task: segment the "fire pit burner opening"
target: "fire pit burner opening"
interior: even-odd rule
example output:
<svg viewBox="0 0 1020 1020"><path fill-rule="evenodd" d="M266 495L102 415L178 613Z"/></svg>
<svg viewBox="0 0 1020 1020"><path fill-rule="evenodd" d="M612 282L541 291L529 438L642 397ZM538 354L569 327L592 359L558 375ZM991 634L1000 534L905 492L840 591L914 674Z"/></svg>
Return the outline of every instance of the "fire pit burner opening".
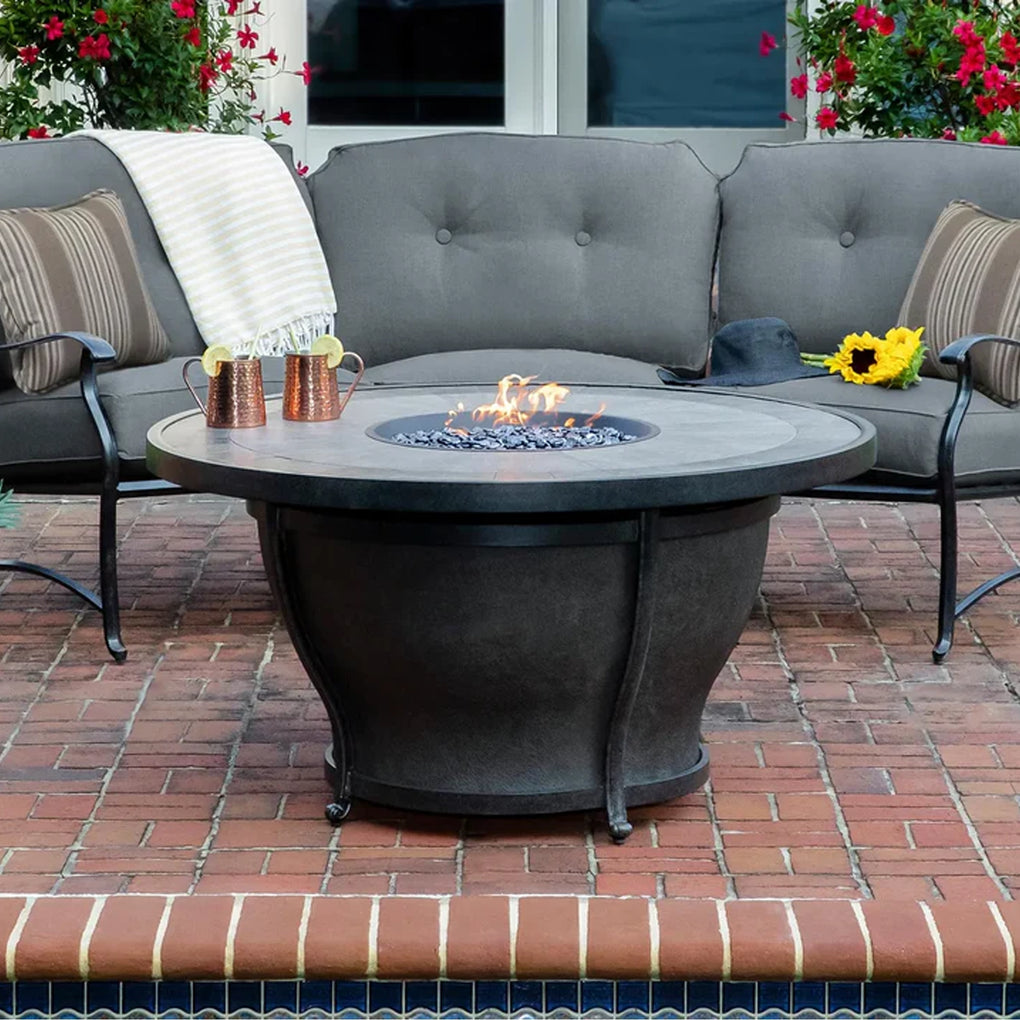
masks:
<svg viewBox="0 0 1020 1020"><path fill-rule="evenodd" d="M600 415L594 424L556 424L556 416L550 415L545 423L537 416L525 425L481 425L469 423L462 427L447 426L448 415L438 413L404 417L382 422L366 430L369 437L389 443L425 449L499 452L589 449L627 445L654 437L661 430L649 422L612 415ZM592 416L580 413L574 416L577 422L583 422Z"/></svg>

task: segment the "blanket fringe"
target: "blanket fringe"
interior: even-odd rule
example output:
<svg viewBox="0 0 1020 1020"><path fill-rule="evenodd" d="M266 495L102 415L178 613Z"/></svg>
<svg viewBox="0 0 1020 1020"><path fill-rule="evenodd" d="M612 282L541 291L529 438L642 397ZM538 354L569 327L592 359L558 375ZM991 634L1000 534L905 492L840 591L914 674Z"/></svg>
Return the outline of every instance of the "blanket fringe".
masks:
<svg viewBox="0 0 1020 1020"><path fill-rule="evenodd" d="M234 355L280 356L297 351L307 351L316 338L324 334L332 333L334 328L334 314L327 312L320 312L306 315L289 323L263 331L251 342L234 345Z"/></svg>

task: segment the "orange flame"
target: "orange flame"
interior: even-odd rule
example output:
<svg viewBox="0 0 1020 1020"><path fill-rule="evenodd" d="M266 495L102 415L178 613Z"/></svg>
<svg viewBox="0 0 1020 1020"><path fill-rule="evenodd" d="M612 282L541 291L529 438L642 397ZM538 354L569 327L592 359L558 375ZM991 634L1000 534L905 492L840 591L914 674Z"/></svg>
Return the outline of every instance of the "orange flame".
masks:
<svg viewBox="0 0 1020 1020"><path fill-rule="evenodd" d="M530 390L529 385L535 377L510 374L498 381L496 398L490 403L480 405L471 411L472 420L490 425L524 425L537 413L555 415L558 408L570 393L569 389L557 383L547 383ZM456 408L450 410L446 425L451 425L459 414L466 410L461 402Z"/></svg>

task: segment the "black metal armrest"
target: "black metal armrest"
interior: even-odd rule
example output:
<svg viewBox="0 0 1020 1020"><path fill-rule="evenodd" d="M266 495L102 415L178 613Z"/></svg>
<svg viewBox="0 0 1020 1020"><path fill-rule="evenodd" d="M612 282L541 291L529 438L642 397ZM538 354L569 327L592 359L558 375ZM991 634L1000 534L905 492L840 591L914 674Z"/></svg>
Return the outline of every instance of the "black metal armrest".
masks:
<svg viewBox="0 0 1020 1020"><path fill-rule="evenodd" d="M1 350L6 351L16 350L31 347L46 342L62 339L70 339L81 345L83 349L83 356L95 363L113 362L116 358L116 353L113 347L105 340L99 337L82 332L61 332L37 337L27 340L4 344Z"/></svg>
<svg viewBox="0 0 1020 1020"><path fill-rule="evenodd" d="M967 362L971 349L978 344L986 342L998 342L1013 346L1020 347L1020 340L991 334L973 334L961 338L955 341L940 352L939 359L944 364L960 366L964 366Z"/></svg>

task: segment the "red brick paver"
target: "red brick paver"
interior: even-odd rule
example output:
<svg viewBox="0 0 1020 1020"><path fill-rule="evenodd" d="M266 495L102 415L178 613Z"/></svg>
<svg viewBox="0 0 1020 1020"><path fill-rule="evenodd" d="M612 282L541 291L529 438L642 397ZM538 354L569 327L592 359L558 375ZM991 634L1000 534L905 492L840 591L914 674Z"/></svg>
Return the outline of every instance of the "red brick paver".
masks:
<svg viewBox="0 0 1020 1020"><path fill-rule="evenodd" d="M321 757L330 727L276 614L261 565L255 528L240 504L211 496L127 501L121 508L121 575L128 663L115 667L105 654L98 615L39 578L0 573L0 938L7 978L398 977L594 977L1014 980L1020 926L1020 584L1004 587L965 616L946 665L929 660L936 593L937 521L933 507L790 501L775 518L760 602L712 691L703 724L712 759L711 784L686 798L632 810L635 832L623 848L613 845L598 812L522 819L440 818L360 803L339 830L325 824ZM95 502L24 499L22 526L0 533L0 557L33 558L94 582ZM961 588L1007 566L1020 543L1020 502L961 506Z"/></svg>

